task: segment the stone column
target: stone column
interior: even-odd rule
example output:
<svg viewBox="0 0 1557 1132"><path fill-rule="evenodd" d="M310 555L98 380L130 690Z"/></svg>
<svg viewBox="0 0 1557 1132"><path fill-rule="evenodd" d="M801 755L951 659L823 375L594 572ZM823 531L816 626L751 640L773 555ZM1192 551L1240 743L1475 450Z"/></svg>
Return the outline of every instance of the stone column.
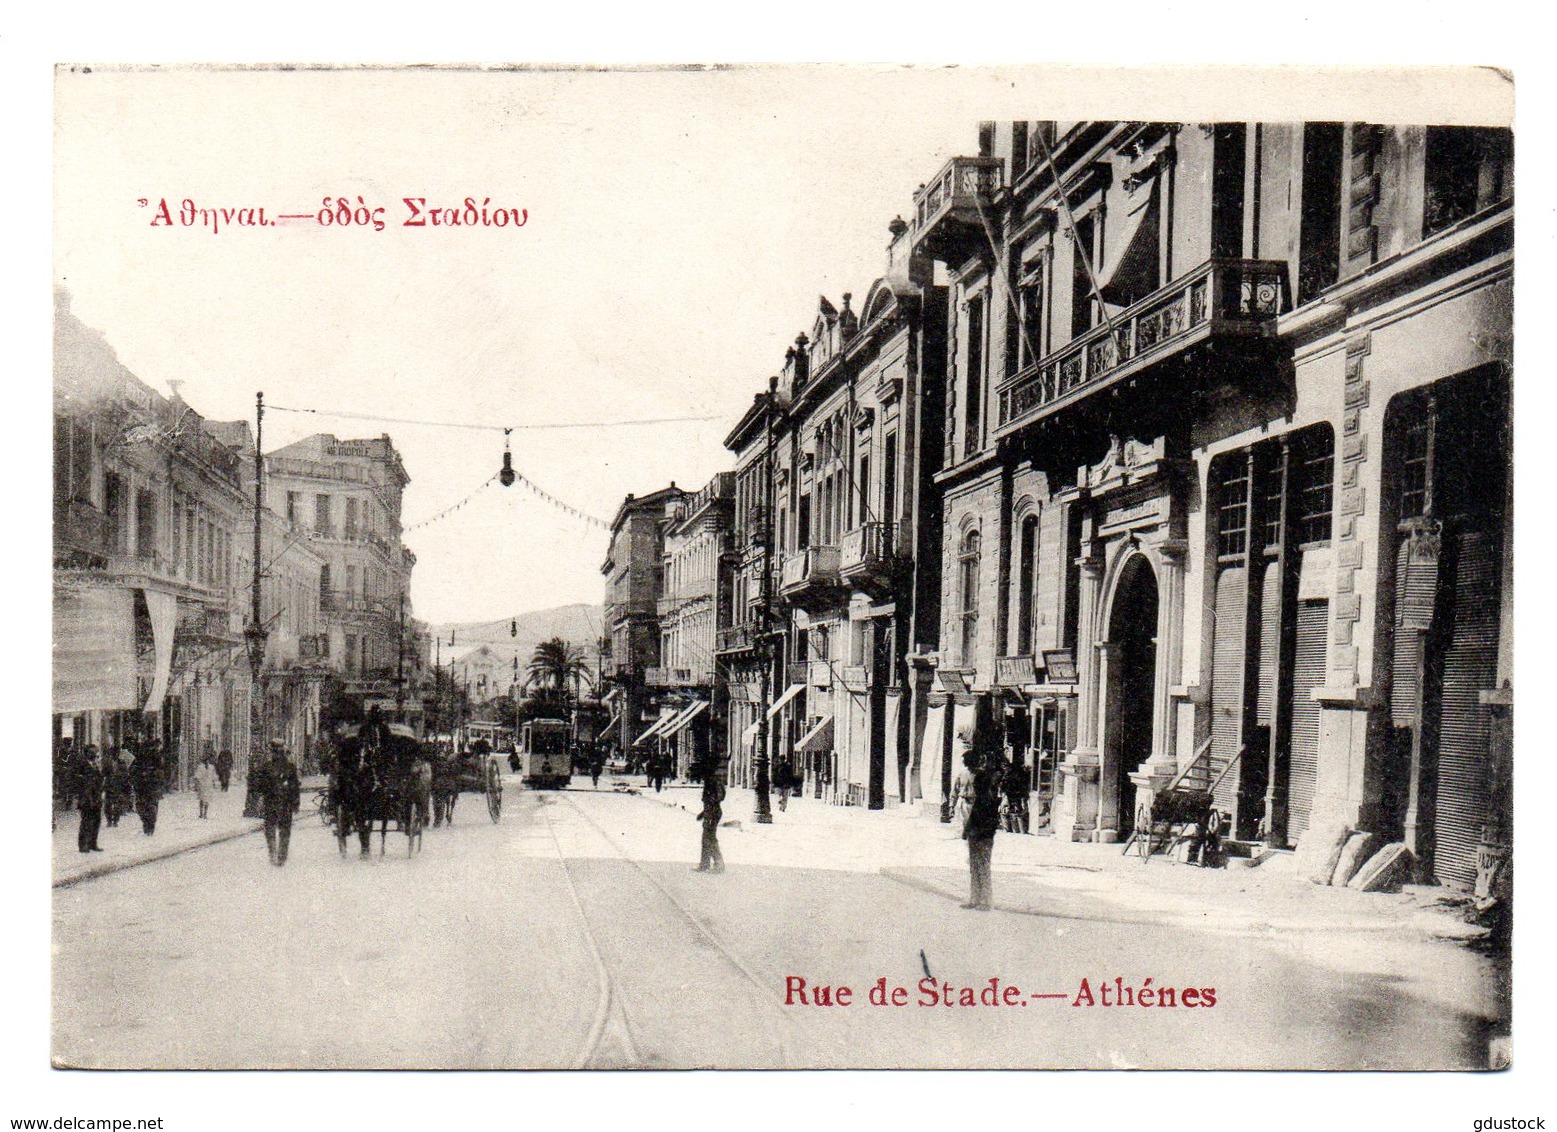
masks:
<svg viewBox="0 0 1557 1132"><path fill-rule="evenodd" d="M1130 773L1138 791L1136 803L1149 805L1157 791L1165 789L1177 772L1176 717L1171 690L1179 683L1181 668L1185 561L1187 545L1183 540L1166 540L1158 548L1159 584L1154 683L1152 745L1149 758Z"/></svg>
<svg viewBox="0 0 1557 1132"><path fill-rule="evenodd" d="M1076 560L1080 570L1078 602L1079 621L1075 651L1078 669L1077 712L1078 731L1077 744L1057 769L1064 781L1061 793L1064 805L1056 816L1055 831L1060 840L1094 841L1098 825L1098 792L1100 753L1098 662L1095 652L1097 605L1103 562L1100 558L1084 555Z"/></svg>
<svg viewBox="0 0 1557 1132"><path fill-rule="evenodd" d="M1095 792L1096 798L1097 826L1093 840L1110 843L1118 841L1119 819L1119 798L1115 784L1118 778L1118 763L1125 757L1121 748L1122 729L1119 699L1120 688L1112 670L1120 661L1120 647L1111 641L1099 641L1096 646L1095 711L1096 746L1098 753Z"/></svg>

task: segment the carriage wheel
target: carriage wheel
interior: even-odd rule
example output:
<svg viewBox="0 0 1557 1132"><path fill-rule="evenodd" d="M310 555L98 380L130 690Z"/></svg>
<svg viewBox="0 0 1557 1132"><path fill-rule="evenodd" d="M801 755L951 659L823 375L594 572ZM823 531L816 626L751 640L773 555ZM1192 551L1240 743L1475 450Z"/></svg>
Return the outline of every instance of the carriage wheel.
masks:
<svg viewBox="0 0 1557 1132"><path fill-rule="evenodd" d="M501 780L488 784L487 798L489 814L494 824L500 822L502 803L502 785Z"/></svg>

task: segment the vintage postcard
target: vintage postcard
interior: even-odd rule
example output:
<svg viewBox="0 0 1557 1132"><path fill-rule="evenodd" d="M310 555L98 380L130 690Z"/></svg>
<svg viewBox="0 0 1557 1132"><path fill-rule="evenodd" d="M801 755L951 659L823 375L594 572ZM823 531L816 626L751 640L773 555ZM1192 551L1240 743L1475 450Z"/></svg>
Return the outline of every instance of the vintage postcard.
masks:
<svg viewBox="0 0 1557 1132"><path fill-rule="evenodd" d="M58 1069L935 1069L1500 1070L1513 1062L1513 80L1494 70L1187 71L1017 67L102 66L59 64L54 79L51 1062Z"/></svg>

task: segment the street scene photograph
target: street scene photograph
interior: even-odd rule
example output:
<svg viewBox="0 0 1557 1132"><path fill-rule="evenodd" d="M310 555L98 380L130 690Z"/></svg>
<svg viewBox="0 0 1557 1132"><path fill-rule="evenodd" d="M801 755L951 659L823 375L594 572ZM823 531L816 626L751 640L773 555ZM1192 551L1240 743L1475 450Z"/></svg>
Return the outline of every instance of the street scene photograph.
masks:
<svg viewBox="0 0 1557 1132"><path fill-rule="evenodd" d="M38 1053L61 1075L93 1070L795 1070L840 1069L1500 1071L1514 1058L1513 87L1506 73L1462 69L1417 83L1381 70L1197 93L1149 72L884 67L132 67L61 63L54 72L50 1020Z"/></svg>

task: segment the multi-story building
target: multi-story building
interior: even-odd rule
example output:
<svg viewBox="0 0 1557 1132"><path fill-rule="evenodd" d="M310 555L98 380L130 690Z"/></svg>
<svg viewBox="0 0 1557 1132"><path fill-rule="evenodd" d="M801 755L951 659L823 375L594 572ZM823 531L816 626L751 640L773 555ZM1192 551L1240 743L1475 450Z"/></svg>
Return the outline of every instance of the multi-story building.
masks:
<svg viewBox="0 0 1557 1132"><path fill-rule="evenodd" d="M734 476L729 472L716 474L701 490L667 506L661 578L663 586L656 605L661 639L659 664L645 671L645 685L659 696L664 705L679 705L679 714L661 727L655 738L671 758L677 774L684 777L711 755L722 764L725 758L725 681L716 678L718 633L728 619L733 566L730 555Z"/></svg>
<svg viewBox="0 0 1557 1132"><path fill-rule="evenodd" d="M951 731L967 722L1003 720L1008 751L1031 767L1039 805L1060 837L1107 841L1129 834L1143 807L1180 773L1209 788L1238 836L1289 846L1310 827L1340 822L1406 842L1425 876L1464 885L1474 878L1478 843L1508 836L1510 665L1511 136L1507 130L1331 123L1014 122L981 126L978 156L954 158L915 195L913 247L948 272L948 394L944 418L942 630L938 678L946 698L926 739L927 793L942 798L950 779Z"/></svg>
<svg viewBox="0 0 1557 1132"><path fill-rule="evenodd" d="M618 749L626 756L636 755L635 743L659 717L658 697L646 683L649 670L660 667L661 636L658 615L658 602L663 586L665 528L668 508L689 494L673 484L642 497L628 494L613 517L609 550L600 570L605 579L605 620L610 650L603 650L604 674L614 683L610 700Z"/></svg>
<svg viewBox="0 0 1557 1132"><path fill-rule="evenodd" d="M317 434L266 455L267 504L308 541L322 558L319 585L325 643L320 647L352 699L391 712L413 710L411 615L409 584L416 557L401 542L401 508L404 489L410 480L390 437L342 440L328 434Z"/></svg>
<svg viewBox="0 0 1557 1132"><path fill-rule="evenodd" d="M186 783L200 759L230 749L242 777L251 747L250 707L252 682L243 633L252 616L253 440L246 423L207 422L177 394L165 399L120 365L106 341L74 319L62 294L56 311L55 624L55 726L57 737L106 745L131 745L155 739L164 744L171 785ZM317 734L319 681L323 672L318 583L323 560L278 515L262 508L261 616L266 626L264 735L283 739L305 763Z"/></svg>
<svg viewBox="0 0 1557 1132"><path fill-rule="evenodd" d="M914 710L910 658L935 640L939 544L934 493L924 490L940 459L923 426L923 407L934 410L931 438L938 439L944 356L943 305L927 261L911 257L906 223L894 221L887 273L872 285L859 316L845 294L841 311L823 298L812 327L787 354L783 374L753 405L725 442L737 457L736 529L745 535L733 588L732 619L720 644L730 667L732 705L728 732L739 781L751 780L750 749L760 732L761 712L769 713L769 765L802 772L813 796L870 807L917 799L917 756L926 713ZM915 636L924 598L932 615ZM763 659L773 665L763 693Z"/></svg>

